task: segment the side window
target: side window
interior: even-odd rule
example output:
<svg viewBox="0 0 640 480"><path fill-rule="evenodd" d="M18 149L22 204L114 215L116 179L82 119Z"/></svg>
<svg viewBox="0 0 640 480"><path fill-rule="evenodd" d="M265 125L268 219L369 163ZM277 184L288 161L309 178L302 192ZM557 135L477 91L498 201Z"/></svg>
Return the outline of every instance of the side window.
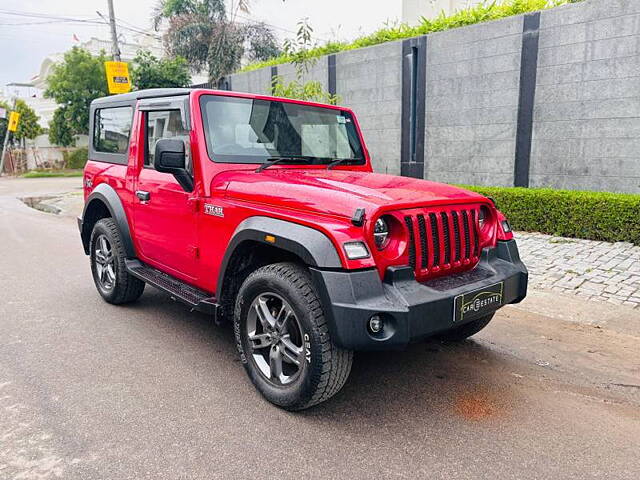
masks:
<svg viewBox="0 0 640 480"><path fill-rule="evenodd" d="M115 107L109 108L99 109L95 111L93 146L96 152L123 154L127 153L132 122L132 114L133 112L131 107Z"/></svg>
<svg viewBox="0 0 640 480"><path fill-rule="evenodd" d="M190 153L190 146L189 133L184 127L180 110L166 110L164 111L151 111L147 112L147 126L146 130L147 140L147 152L145 156L144 165L149 167L153 166L155 147L158 140L166 138L177 139L181 140L185 143L186 161L187 169L191 172Z"/></svg>

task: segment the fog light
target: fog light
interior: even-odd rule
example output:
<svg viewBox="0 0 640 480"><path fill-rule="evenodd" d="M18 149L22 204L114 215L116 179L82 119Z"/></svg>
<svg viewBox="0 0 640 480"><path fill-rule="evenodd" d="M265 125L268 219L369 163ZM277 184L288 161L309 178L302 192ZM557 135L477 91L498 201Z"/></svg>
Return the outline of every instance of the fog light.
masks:
<svg viewBox="0 0 640 480"><path fill-rule="evenodd" d="M372 316L369 320L368 327L371 333L376 334L382 331L383 327L384 327L384 323L382 319L378 314Z"/></svg>
<svg viewBox="0 0 640 480"><path fill-rule="evenodd" d="M511 227L508 221L506 219L502 221L502 228L505 233L507 233L511 232Z"/></svg>

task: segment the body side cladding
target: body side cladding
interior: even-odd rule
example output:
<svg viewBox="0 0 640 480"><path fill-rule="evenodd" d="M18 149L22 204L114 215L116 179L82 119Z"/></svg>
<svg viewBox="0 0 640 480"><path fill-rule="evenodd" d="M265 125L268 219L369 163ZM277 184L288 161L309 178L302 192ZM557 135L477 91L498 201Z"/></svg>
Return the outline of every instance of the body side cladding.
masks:
<svg viewBox="0 0 640 480"><path fill-rule="evenodd" d="M105 206L116 223L120 232L127 257L132 258L136 257L128 221L122 202L115 190L106 183L101 183L92 192L86 200L82 216L79 220L79 225L81 229L81 235L85 253L89 255L89 242L93 226L95 222L86 221L92 218L92 213L99 202Z"/></svg>
<svg viewBox="0 0 640 480"><path fill-rule="evenodd" d="M217 297L220 298L226 271L230 261L237 247L245 241L254 241L280 249L298 256L307 265L318 268L340 269L343 267L335 247L330 239L323 233L310 227L269 217L257 216L245 219L236 229L225 253L220 269L217 286L218 293ZM275 242L266 241L267 236L275 238Z"/></svg>

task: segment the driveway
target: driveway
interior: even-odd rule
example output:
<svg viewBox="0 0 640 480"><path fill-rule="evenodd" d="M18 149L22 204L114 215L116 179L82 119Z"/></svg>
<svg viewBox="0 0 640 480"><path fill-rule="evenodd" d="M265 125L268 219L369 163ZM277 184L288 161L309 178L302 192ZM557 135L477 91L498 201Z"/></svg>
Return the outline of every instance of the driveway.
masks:
<svg viewBox="0 0 640 480"><path fill-rule="evenodd" d="M639 442L640 434L640 310L546 291L534 291L525 303L503 309L487 329L461 345L428 342L413 345L407 351L357 354L349 381L341 393L327 403L301 413L286 413L265 402L255 391L238 360L230 327L215 327L207 316L192 312L149 286L138 303L119 307L104 304L95 290L71 210L57 216L29 208L15 197L66 192L80 186L81 179L0 180L0 479L67 479L418 478L520 479L561 478L640 479Z"/></svg>

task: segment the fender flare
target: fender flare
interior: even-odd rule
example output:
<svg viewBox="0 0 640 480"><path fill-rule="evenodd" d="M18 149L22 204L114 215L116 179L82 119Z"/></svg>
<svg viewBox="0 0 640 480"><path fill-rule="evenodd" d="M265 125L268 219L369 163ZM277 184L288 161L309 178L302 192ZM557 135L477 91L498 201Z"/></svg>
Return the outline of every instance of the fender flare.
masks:
<svg viewBox="0 0 640 480"><path fill-rule="evenodd" d="M90 229L85 220L87 212L91 209L94 202L100 202L105 205L116 224L120 233L127 258L135 258L136 254L131 235L128 219L121 200L114 188L105 183L100 183L92 192L86 200L82 215L82 226L81 235L85 249L85 253L89 253L88 248L91 233Z"/></svg>
<svg viewBox="0 0 640 480"><path fill-rule="evenodd" d="M246 219L238 225L228 245L222 261L217 284L217 298L220 298L228 265L237 247L244 241L251 240L292 253L301 258L305 264L318 268L341 269L343 266L335 246L325 234L316 229L291 222L270 217L260 216L254 216ZM265 238L268 234L275 237L275 243L267 242Z"/></svg>

